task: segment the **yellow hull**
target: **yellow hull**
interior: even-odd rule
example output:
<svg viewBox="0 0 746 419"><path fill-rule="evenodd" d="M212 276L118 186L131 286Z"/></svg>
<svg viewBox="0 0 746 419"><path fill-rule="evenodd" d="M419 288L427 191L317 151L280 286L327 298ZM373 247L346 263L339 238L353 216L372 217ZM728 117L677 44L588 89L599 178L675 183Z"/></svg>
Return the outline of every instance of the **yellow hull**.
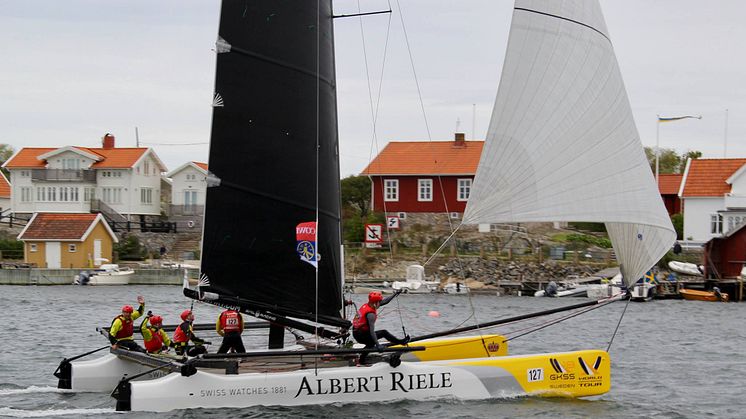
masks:
<svg viewBox="0 0 746 419"><path fill-rule="evenodd" d="M415 346L425 346L427 349L423 351L409 352L401 356L402 361L428 361L479 358L503 356L508 356L508 343L505 337L501 335L491 334L491 335L458 337L452 338L442 338L419 341L411 344ZM401 347L399 344L393 348Z"/></svg>
<svg viewBox="0 0 746 419"><path fill-rule="evenodd" d="M585 350L581 351L562 353L510 356L478 360L464 360L460 362L449 363L449 365L499 368L508 372L520 386L525 394L552 397L583 397L603 394L609 391L611 387L611 373L610 358L607 352L600 350Z"/></svg>

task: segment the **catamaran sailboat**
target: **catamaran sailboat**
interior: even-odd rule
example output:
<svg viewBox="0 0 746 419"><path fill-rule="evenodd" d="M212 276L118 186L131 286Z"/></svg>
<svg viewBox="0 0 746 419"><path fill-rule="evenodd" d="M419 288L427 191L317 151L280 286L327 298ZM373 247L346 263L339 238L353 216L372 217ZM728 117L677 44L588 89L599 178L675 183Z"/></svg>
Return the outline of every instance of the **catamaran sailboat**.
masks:
<svg viewBox="0 0 746 419"><path fill-rule="evenodd" d="M531 394L576 397L602 394L610 389L610 357L604 350L509 356L505 340L498 335L448 336L536 316L529 314L410 339L410 346L389 346L371 367L355 366L356 355L376 350L347 348L351 320L344 316L333 34L331 1L297 2L270 0L247 2L224 0L221 11L208 182L201 267L202 283L196 289L184 288L187 298L234 309L268 322L268 348L241 354L209 354L186 360L171 361L120 351L107 355L140 369L121 380L114 393L118 410L163 411L176 408L231 407L365 402L452 397L467 400ZM605 221L625 278L638 278L670 247L675 235L646 163L598 0L549 1L518 0L516 4L503 73L484 150L464 218L465 223L556 221ZM311 335L302 349L283 347L286 330ZM69 385L75 389L77 362L67 364ZM589 307L599 302L587 301L569 308Z"/></svg>

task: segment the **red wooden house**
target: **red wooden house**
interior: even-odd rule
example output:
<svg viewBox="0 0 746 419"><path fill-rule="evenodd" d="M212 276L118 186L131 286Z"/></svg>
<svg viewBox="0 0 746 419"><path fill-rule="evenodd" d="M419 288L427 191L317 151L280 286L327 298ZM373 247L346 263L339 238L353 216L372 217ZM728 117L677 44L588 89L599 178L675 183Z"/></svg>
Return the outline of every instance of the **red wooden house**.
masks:
<svg viewBox="0 0 746 419"><path fill-rule="evenodd" d="M680 188L683 174L659 174L658 187L665 206L668 211L669 216L676 214L681 213L681 201L678 195Z"/></svg>
<svg viewBox="0 0 746 419"><path fill-rule="evenodd" d="M371 206L375 212L398 213L402 212L463 214L483 147L483 141L466 141L464 133L455 133L455 141L403 142L390 142L360 174L369 176L372 182Z"/></svg>
<svg viewBox="0 0 746 419"><path fill-rule="evenodd" d="M746 259L746 223L739 226L720 237L716 237L708 241L704 246L704 254L705 276L708 278L716 278L720 279L729 278L740 278Z"/></svg>

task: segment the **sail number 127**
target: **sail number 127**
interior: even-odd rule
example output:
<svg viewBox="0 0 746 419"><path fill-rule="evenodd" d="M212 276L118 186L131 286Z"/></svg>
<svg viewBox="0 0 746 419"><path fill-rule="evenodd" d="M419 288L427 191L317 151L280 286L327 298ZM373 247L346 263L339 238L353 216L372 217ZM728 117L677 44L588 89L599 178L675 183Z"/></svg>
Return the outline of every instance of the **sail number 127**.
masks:
<svg viewBox="0 0 746 419"><path fill-rule="evenodd" d="M544 369L542 368L535 368L533 369L528 369L527 372L527 381L530 382L543 381L544 379Z"/></svg>

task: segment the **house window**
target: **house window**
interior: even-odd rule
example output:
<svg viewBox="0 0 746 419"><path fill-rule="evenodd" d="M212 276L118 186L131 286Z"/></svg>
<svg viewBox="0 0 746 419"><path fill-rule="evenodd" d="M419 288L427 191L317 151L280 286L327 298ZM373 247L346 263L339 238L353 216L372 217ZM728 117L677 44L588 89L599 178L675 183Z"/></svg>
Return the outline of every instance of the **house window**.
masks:
<svg viewBox="0 0 746 419"><path fill-rule="evenodd" d="M95 188L84 188L84 202L89 202L92 200L96 199L95 196Z"/></svg>
<svg viewBox="0 0 746 419"><path fill-rule="evenodd" d="M458 201L467 201L469 197L472 184L472 179L458 179Z"/></svg>
<svg viewBox="0 0 746 419"><path fill-rule="evenodd" d="M73 253L77 251L77 247L76 244L68 244L68 252Z"/></svg>
<svg viewBox="0 0 746 419"><path fill-rule="evenodd" d="M432 179L418 179L418 201L432 201Z"/></svg>
<svg viewBox="0 0 746 419"><path fill-rule="evenodd" d="M121 194L122 188L102 188L102 200L106 203L117 204L121 203Z"/></svg>
<svg viewBox="0 0 746 419"><path fill-rule="evenodd" d="M399 183L397 179L388 179L384 181L384 201L398 201L398 185Z"/></svg>
<svg viewBox="0 0 746 419"><path fill-rule="evenodd" d="M37 252L38 248L36 243L31 243L30 242L29 247L30 252Z"/></svg>
<svg viewBox="0 0 746 419"><path fill-rule="evenodd" d="M24 170L20 171L21 178L22 177L29 177L30 175L30 171L26 170Z"/></svg>
<svg viewBox="0 0 746 419"><path fill-rule="evenodd" d="M712 214L711 217L711 234L722 234L723 220L723 218L721 214Z"/></svg>
<svg viewBox="0 0 746 419"><path fill-rule="evenodd" d="M31 189L30 187L22 187L21 190L21 201L24 202L30 202L32 198L32 194Z"/></svg>
<svg viewBox="0 0 746 419"><path fill-rule="evenodd" d="M76 158L74 159L63 159L62 161L62 165L63 169L72 170L79 170L80 168L80 162L81 161Z"/></svg>
<svg viewBox="0 0 746 419"><path fill-rule="evenodd" d="M152 198L153 192L152 188L142 188L140 189L141 195L141 203L144 204L148 205L152 204Z"/></svg>

